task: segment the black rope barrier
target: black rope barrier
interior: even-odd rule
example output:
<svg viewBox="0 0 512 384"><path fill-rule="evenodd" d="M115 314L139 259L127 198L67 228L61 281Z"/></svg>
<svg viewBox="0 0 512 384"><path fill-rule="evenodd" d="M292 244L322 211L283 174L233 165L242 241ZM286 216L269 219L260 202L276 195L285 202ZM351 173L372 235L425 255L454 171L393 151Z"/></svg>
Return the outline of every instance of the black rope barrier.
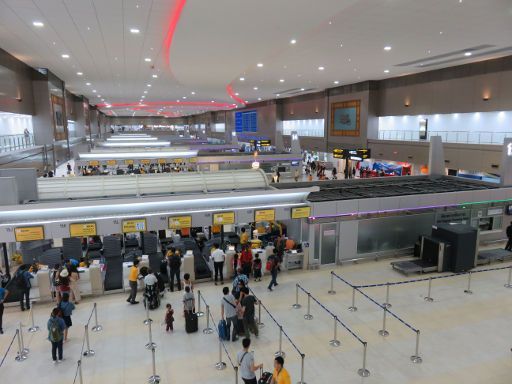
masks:
<svg viewBox="0 0 512 384"><path fill-rule="evenodd" d="M7 356L11 349L14 342L19 332L19 330L17 329L6 351L3 357L1 362L0 363L0 368L1 368L3 364L6 359Z"/></svg>

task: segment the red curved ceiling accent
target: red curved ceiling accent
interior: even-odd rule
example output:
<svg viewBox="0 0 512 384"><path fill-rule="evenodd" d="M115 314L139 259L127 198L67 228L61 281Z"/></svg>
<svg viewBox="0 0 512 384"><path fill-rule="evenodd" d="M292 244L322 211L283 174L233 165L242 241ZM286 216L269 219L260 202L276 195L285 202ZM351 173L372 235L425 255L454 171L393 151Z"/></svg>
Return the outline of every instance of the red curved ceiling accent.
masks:
<svg viewBox="0 0 512 384"><path fill-rule="evenodd" d="M170 51L174 37L175 30L180 19L182 11L186 3L186 0L176 0L175 5L171 13L170 17L168 30L164 42L164 52L166 65L170 68Z"/></svg>
<svg viewBox="0 0 512 384"><path fill-rule="evenodd" d="M214 108L214 109L221 108L231 108L235 106L233 104L217 102L191 101L160 101L156 102L145 102L141 103L137 102L115 103L108 104L104 103L96 105L99 108L107 108L109 105L113 108L146 107L172 106L183 107L191 107Z"/></svg>
<svg viewBox="0 0 512 384"><path fill-rule="evenodd" d="M245 106L247 103L242 99L236 96L231 84L228 84L226 87L226 91L231 98L235 101Z"/></svg>

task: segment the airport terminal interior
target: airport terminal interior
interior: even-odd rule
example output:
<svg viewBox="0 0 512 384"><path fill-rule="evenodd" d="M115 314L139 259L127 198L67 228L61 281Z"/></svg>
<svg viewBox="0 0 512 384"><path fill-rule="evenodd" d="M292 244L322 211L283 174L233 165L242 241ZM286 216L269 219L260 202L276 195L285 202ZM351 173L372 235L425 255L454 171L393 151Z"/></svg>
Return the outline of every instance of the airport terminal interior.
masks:
<svg viewBox="0 0 512 384"><path fill-rule="evenodd" d="M512 0L256 0L0 0L0 383L81 384L103 383L308 384L338 383L347 384L509 384L512 370L512 23Z"/></svg>

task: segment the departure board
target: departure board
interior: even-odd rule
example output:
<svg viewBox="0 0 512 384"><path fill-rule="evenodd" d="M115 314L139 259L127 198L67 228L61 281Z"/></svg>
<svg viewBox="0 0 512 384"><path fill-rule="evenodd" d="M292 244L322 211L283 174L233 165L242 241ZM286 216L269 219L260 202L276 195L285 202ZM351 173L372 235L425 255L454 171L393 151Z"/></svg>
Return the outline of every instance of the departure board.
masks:
<svg viewBox="0 0 512 384"><path fill-rule="evenodd" d="M251 111L241 111L235 113L235 130L237 133L248 132L258 132L257 111L253 110Z"/></svg>

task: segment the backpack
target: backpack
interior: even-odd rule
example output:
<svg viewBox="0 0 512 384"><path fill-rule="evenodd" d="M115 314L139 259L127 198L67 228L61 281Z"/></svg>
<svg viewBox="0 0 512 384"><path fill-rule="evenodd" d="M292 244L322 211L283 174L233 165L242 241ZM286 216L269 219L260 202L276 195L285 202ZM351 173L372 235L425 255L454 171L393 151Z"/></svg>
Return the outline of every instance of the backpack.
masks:
<svg viewBox="0 0 512 384"><path fill-rule="evenodd" d="M15 283L16 287L23 290L27 288L27 286L23 272L18 272L16 275L16 279Z"/></svg>
<svg viewBox="0 0 512 384"><path fill-rule="evenodd" d="M59 325L59 322L57 318L53 318L51 321L49 334L49 338L51 342L59 342L63 337L63 333Z"/></svg>

